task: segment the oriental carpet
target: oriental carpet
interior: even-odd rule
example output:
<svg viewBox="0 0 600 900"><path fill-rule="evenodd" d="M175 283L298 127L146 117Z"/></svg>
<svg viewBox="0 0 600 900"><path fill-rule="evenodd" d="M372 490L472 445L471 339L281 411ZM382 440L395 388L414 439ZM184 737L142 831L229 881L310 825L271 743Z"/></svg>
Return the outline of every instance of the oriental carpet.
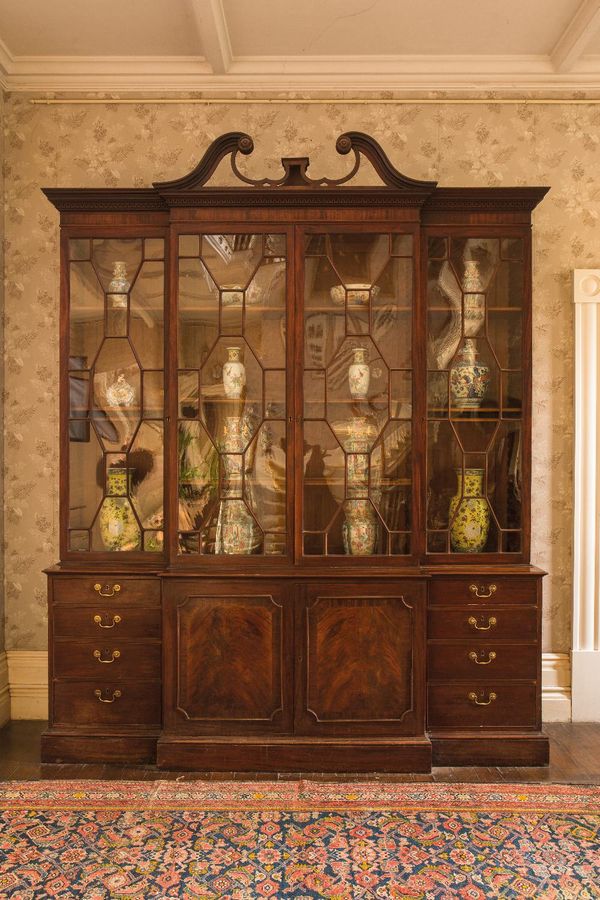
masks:
<svg viewBox="0 0 600 900"><path fill-rule="evenodd" d="M353 898L466 898L600 898L600 787L553 785L492 785L285 782L7 782L0 784L0 897L15 900L84 898L88 900L142 898L323 898L346 900Z"/></svg>

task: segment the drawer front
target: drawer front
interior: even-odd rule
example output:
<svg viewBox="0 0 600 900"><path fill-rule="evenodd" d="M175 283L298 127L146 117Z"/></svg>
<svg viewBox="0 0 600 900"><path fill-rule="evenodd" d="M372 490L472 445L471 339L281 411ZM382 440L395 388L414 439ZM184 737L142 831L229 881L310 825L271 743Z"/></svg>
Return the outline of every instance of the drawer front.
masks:
<svg viewBox="0 0 600 900"><path fill-rule="evenodd" d="M147 643L121 642L117 639L101 637L96 641L56 641L54 645L54 673L55 677L76 678L100 678L104 681L115 681L136 679L161 680L161 645L157 643Z"/></svg>
<svg viewBox="0 0 600 900"><path fill-rule="evenodd" d="M466 642L444 643L430 642L428 646L428 679L461 679L474 680L495 678L532 679L537 678L538 652L536 644L496 644L492 638L483 642L475 640Z"/></svg>
<svg viewBox="0 0 600 900"><path fill-rule="evenodd" d="M431 684L428 689L428 724L430 728L439 727L469 728L498 727L537 727L536 690L536 683L515 683L507 681L503 682L489 678L483 683L474 679L472 683L466 682L459 683Z"/></svg>
<svg viewBox="0 0 600 900"><path fill-rule="evenodd" d="M61 576L52 578L54 602L69 603L80 605L94 605L106 603L115 604L136 604L150 606L159 605L161 592L159 578L110 575L93 575L91 576Z"/></svg>
<svg viewBox="0 0 600 900"><path fill-rule="evenodd" d="M496 576L492 575L484 576L475 574L469 576L438 578L433 577L429 590L429 599L431 605L444 604L494 605L499 604L535 604L537 599L538 578Z"/></svg>
<svg viewBox="0 0 600 900"><path fill-rule="evenodd" d="M161 686L159 682L108 682L100 677L95 680L75 682L53 682L53 707L54 713L53 724L58 725L66 724L103 726L118 725L159 725L161 721Z"/></svg>
<svg viewBox="0 0 600 900"><path fill-rule="evenodd" d="M484 609L474 609L466 606L462 609L430 608L428 612L428 639L449 639L472 638L478 641L511 640L537 640L538 619L537 609L533 607L515 607L511 608L491 606Z"/></svg>
<svg viewBox="0 0 600 900"><path fill-rule="evenodd" d="M147 609L122 606L118 601L111 607L101 604L81 608L56 605L52 610L54 633L55 637L101 640L103 646L108 642L127 640L155 640L161 638L161 611L159 607Z"/></svg>

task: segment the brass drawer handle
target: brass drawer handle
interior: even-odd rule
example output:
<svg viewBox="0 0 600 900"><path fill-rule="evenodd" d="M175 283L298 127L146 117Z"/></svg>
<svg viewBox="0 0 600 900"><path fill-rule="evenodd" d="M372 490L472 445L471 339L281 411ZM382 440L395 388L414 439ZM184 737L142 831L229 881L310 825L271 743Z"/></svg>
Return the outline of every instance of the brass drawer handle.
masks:
<svg viewBox="0 0 600 900"><path fill-rule="evenodd" d="M476 705L483 706L491 705L490 704L497 699L497 695L494 691L489 693L487 701L479 700L477 698L477 694L474 692L470 692L468 695L468 700Z"/></svg>
<svg viewBox="0 0 600 900"><path fill-rule="evenodd" d="M93 621L96 624L101 628L105 629L109 629L113 628L122 621L121 617L118 615L114 615L112 619L112 624L106 625L102 623L102 617L98 614L94 616Z"/></svg>
<svg viewBox="0 0 600 900"><path fill-rule="evenodd" d="M469 659L479 665L487 665L494 661L497 655L495 651L489 651L487 660L479 659L476 651L471 651L469 654Z"/></svg>
<svg viewBox="0 0 600 900"><path fill-rule="evenodd" d="M473 628L478 631L488 631L498 623L496 617L492 616L489 617L487 626L479 625L478 626L477 619L472 616L468 618L468 624Z"/></svg>
<svg viewBox="0 0 600 900"><path fill-rule="evenodd" d="M490 584L487 588L483 585L470 584L469 589L477 598L482 599L488 599L496 592L497 588L497 584Z"/></svg>
<svg viewBox="0 0 600 900"><path fill-rule="evenodd" d="M113 691L112 695L112 699L106 699L102 697L102 692L100 689L96 689L94 692L95 697L102 703L112 703L116 700L120 698L122 694L119 689Z"/></svg>
<svg viewBox="0 0 600 900"><path fill-rule="evenodd" d="M121 590L121 586L119 584L115 584L110 591L104 592L100 583L96 583L94 586L94 590L99 593L100 596L109 598L112 597ZM108 583L104 588L109 588Z"/></svg>
<svg viewBox="0 0 600 900"><path fill-rule="evenodd" d="M110 659L102 659L102 653L98 648L92 652L94 657L100 664L112 664L115 660L120 658L120 650L113 650Z"/></svg>

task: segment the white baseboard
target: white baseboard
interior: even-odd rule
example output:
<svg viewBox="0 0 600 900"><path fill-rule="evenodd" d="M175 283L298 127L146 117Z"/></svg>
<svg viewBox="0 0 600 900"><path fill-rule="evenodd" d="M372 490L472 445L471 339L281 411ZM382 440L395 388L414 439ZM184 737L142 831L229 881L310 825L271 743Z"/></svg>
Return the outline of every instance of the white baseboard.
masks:
<svg viewBox="0 0 600 900"><path fill-rule="evenodd" d="M8 650L6 654L8 663L8 676L10 695L11 719L48 719L48 655L46 651L14 651Z"/></svg>
<svg viewBox="0 0 600 900"><path fill-rule="evenodd" d="M573 721L590 722L600 722L600 651L573 651L573 692L572 715Z"/></svg>
<svg viewBox="0 0 600 900"><path fill-rule="evenodd" d="M10 686L11 714L12 719L46 719L48 714L48 704L47 653L43 651L8 651L8 681ZM542 659L542 700L543 720L547 722L571 721L571 681L570 656L566 653L544 653ZM0 654L0 724L2 721L2 658ZM5 706L9 706L6 699Z"/></svg>
<svg viewBox="0 0 600 900"><path fill-rule="evenodd" d="M10 720L11 716L11 709L9 687L8 669L7 662L6 653L2 650L0 653L0 728Z"/></svg>
<svg viewBox="0 0 600 900"><path fill-rule="evenodd" d="M543 653L542 658L542 718L544 722L562 722L571 720L571 670L570 653Z"/></svg>

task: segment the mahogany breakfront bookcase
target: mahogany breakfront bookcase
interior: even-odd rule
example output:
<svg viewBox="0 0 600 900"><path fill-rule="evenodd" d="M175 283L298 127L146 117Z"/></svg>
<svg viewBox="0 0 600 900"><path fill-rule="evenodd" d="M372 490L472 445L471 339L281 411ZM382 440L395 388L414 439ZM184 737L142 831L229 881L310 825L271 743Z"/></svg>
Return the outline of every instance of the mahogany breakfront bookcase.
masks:
<svg viewBox="0 0 600 900"><path fill-rule="evenodd" d="M372 137L349 131L337 140L337 151L354 161L345 178L311 178L307 158L284 158L281 178L250 179L237 163L254 149L250 136L233 132L216 139L192 173L177 180L134 189L48 189L44 193L61 213L61 559L50 571L50 725L43 739L43 761L154 761L166 768L262 771L427 771L432 764L545 764L548 744L541 730L541 571L529 565L531 428L531 213L547 188L443 188L399 174ZM234 187L215 186L212 173L227 157L237 181ZM360 186L365 167L379 186Z"/></svg>

